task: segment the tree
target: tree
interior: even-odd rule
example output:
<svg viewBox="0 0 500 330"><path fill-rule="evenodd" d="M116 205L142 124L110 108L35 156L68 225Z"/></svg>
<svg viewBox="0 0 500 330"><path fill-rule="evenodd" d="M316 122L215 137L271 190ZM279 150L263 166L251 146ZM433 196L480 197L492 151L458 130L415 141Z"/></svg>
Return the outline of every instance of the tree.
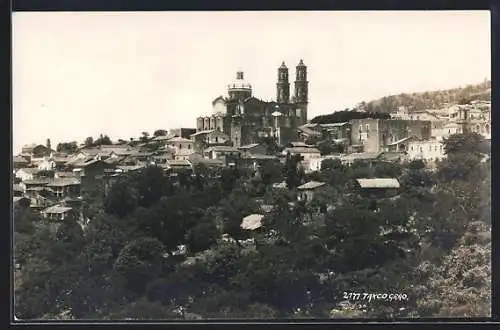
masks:
<svg viewBox="0 0 500 330"><path fill-rule="evenodd" d="M187 236L186 238L187 244L191 252L195 253L203 251L209 248L215 244L220 234L218 230L214 219L203 219L202 222L189 229L187 232Z"/></svg>
<svg viewBox="0 0 500 330"><path fill-rule="evenodd" d="M112 142L109 136L107 135L100 134L99 138L94 141L94 145L100 146L101 145L112 145Z"/></svg>
<svg viewBox="0 0 500 330"><path fill-rule="evenodd" d="M280 182L282 179L282 166L280 163L270 162L266 162L260 169L260 175L262 179L262 183L265 185L268 185L276 182Z"/></svg>
<svg viewBox="0 0 500 330"><path fill-rule="evenodd" d="M68 142L58 143L56 150L58 152L62 152L70 154L74 153L78 149L78 145L76 141L71 141L73 142Z"/></svg>
<svg viewBox="0 0 500 330"><path fill-rule="evenodd" d="M300 185L304 174L299 165L299 163L303 158L299 155L293 155L293 156L288 153L286 159L284 169L284 173L286 184L289 189L293 189Z"/></svg>
<svg viewBox="0 0 500 330"><path fill-rule="evenodd" d="M110 189L104 201L104 208L106 213L123 217L135 209L138 203L137 191L127 180L122 178L117 181Z"/></svg>
<svg viewBox="0 0 500 330"><path fill-rule="evenodd" d="M84 142L84 143L86 147L90 147L94 145L94 141L92 137L87 137Z"/></svg>
<svg viewBox="0 0 500 330"><path fill-rule="evenodd" d="M142 132L142 137L141 135L140 139L142 142L147 142L149 139L149 133L147 132Z"/></svg>
<svg viewBox="0 0 500 330"><path fill-rule="evenodd" d="M156 137L161 136L165 136L169 133L167 131L162 129L157 129L159 130L154 131L153 136Z"/></svg>
<svg viewBox="0 0 500 330"><path fill-rule="evenodd" d="M51 142L49 138L47 138L46 143L46 145L47 149L51 150Z"/></svg>
<svg viewBox="0 0 500 330"><path fill-rule="evenodd" d="M121 251L114 263L113 268L114 273L117 277L117 281L134 292L139 293L143 293L148 283L160 275L165 251L162 243L156 239L148 237L143 237L130 241Z"/></svg>

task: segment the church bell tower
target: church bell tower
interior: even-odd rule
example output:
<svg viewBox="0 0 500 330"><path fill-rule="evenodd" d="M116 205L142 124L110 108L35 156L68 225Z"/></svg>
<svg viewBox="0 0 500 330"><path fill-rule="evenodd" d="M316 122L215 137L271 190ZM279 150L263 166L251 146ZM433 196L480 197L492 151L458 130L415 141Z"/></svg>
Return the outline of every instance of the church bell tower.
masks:
<svg viewBox="0 0 500 330"><path fill-rule="evenodd" d="M295 103L297 107L297 111L300 112L300 120L299 120L302 124L307 122L308 91L307 68L304 64L302 58L296 68L295 93Z"/></svg>
<svg viewBox="0 0 500 330"><path fill-rule="evenodd" d="M278 69L277 95L277 99L276 97L278 103L289 103L290 99L290 86L289 82L288 69L285 64L284 61L281 66Z"/></svg>

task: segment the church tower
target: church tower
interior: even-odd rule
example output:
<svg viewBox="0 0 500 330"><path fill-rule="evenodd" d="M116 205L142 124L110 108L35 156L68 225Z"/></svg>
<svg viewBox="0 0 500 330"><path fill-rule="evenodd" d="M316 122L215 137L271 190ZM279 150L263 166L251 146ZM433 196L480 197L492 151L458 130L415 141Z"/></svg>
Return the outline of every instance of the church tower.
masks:
<svg viewBox="0 0 500 330"><path fill-rule="evenodd" d="M297 114L301 113L300 114L300 120L299 120L302 124L307 122L307 116L308 94L307 67L304 64L302 58L296 68L295 93L295 103L297 107Z"/></svg>
<svg viewBox="0 0 500 330"><path fill-rule="evenodd" d="M281 66L278 69L277 95L277 102L280 103L289 103L290 99L290 87L288 73L288 69L285 64L284 61Z"/></svg>

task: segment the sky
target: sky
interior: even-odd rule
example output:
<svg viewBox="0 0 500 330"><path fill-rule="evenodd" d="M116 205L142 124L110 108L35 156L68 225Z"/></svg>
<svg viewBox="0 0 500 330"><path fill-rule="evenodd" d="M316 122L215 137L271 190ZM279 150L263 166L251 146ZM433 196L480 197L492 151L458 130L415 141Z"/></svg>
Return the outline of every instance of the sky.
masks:
<svg viewBox="0 0 500 330"><path fill-rule="evenodd" d="M480 82L491 77L490 15L488 11L329 12L325 11L283 12L19 12L12 15L13 151L17 154L23 144L44 143L50 137L53 146L60 142L71 141L82 142L88 136L96 137L101 133L109 135L112 139L138 137L144 131L182 127L195 127L195 117L211 113L211 101L218 96L227 94L227 84L234 80L238 70L244 70L246 80L252 84L254 96L266 100L276 99L277 68L285 61L293 82L297 63L302 59L308 67L309 93L309 119L387 95L452 88Z"/></svg>

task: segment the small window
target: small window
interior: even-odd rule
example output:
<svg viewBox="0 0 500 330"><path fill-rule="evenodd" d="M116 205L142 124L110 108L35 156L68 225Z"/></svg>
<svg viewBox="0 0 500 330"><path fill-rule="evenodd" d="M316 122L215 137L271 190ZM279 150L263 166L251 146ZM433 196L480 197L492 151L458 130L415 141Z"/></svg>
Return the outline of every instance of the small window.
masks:
<svg viewBox="0 0 500 330"><path fill-rule="evenodd" d="M437 147L436 145L434 151L437 151Z"/></svg>
<svg viewBox="0 0 500 330"><path fill-rule="evenodd" d="M421 146L420 148L420 152L423 152L423 148Z"/></svg>
<svg viewBox="0 0 500 330"><path fill-rule="evenodd" d="M365 126L366 132L369 132L370 129L369 124L366 124Z"/></svg>
<svg viewBox="0 0 500 330"><path fill-rule="evenodd" d="M433 146L429 145L429 151L432 151L432 147Z"/></svg>
<svg viewBox="0 0 500 330"><path fill-rule="evenodd" d="M215 142L218 143L218 137L215 137Z"/></svg>
<svg viewBox="0 0 500 330"><path fill-rule="evenodd" d="M359 132L361 133L363 130L362 125L359 125Z"/></svg>
<svg viewBox="0 0 500 330"><path fill-rule="evenodd" d="M191 149L191 145L189 143L188 145L188 149Z"/></svg>
<svg viewBox="0 0 500 330"><path fill-rule="evenodd" d="M411 145L410 150L413 151L413 146L412 147Z"/></svg>

